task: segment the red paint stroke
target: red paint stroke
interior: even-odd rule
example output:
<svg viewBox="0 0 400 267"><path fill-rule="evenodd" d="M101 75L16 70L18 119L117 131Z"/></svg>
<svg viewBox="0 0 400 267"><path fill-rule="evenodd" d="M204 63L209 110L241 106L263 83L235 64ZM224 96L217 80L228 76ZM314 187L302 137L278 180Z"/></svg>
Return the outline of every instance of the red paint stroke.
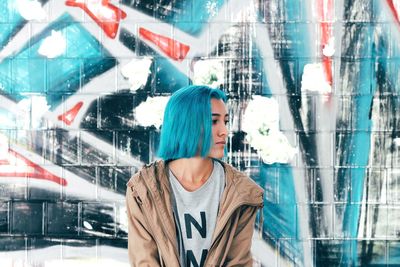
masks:
<svg viewBox="0 0 400 267"><path fill-rule="evenodd" d="M169 57L176 61L182 61L186 56L190 48L190 46L186 45L168 37L163 36L152 32L141 27L139 29L139 33L141 37L153 43L157 46Z"/></svg>
<svg viewBox="0 0 400 267"><path fill-rule="evenodd" d="M393 0L388 0L386 1L392 13L396 20L396 21L400 23L399 15L398 11L395 7L394 2L393 4Z"/></svg>
<svg viewBox="0 0 400 267"><path fill-rule="evenodd" d="M19 154L11 149L8 149L8 153L13 157L22 160L26 166L33 168L33 171L29 172L21 172L17 171L9 172L0 172L0 176L7 177L25 177L34 179L38 179L47 180L53 182L54 182L63 186L67 186L67 182L66 179L57 176L53 174L52 174L43 168L36 164L31 161L25 157ZM11 165L9 161L5 164L4 160L2 160L1 165ZM18 167L18 165L16 165L12 167Z"/></svg>
<svg viewBox="0 0 400 267"><path fill-rule="evenodd" d="M90 0L84 3L78 2L75 0L67 0L65 3L67 6L78 7L82 9L101 27L108 37L114 39L116 36L118 31L119 25L120 20L126 18L126 13L117 7L112 4L108 3L110 0L100 0L94 1Z"/></svg>
<svg viewBox="0 0 400 267"><path fill-rule="evenodd" d="M83 105L83 102L81 101L74 105L75 106L63 114L59 115L57 118L67 124L68 126L71 125L76 117L76 116Z"/></svg>
<svg viewBox="0 0 400 267"><path fill-rule="evenodd" d="M333 0L316 0L317 9L318 15L320 21L321 41L321 50L327 45L329 44L329 40L331 39L333 34L332 30L333 12ZM333 79L332 70L332 64L330 58L324 55L323 56L322 62L326 78L326 79L331 86Z"/></svg>
<svg viewBox="0 0 400 267"><path fill-rule="evenodd" d="M326 79L331 86L332 84L333 79L332 70L332 65L331 61L329 57L324 56L323 59L323 67L326 77Z"/></svg>

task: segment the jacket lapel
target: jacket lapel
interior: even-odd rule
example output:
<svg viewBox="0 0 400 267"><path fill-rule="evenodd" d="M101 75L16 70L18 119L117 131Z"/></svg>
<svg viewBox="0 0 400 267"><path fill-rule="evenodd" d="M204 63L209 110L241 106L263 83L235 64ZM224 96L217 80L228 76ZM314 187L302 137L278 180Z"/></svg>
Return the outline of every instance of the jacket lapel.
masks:
<svg viewBox="0 0 400 267"><path fill-rule="evenodd" d="M177 259L178 259L177 242L177 237L171 202L171 196L170 194L171 190L169 185L168 178L166 174L163 161L158 161L153 163L151 167L145 169L143 173L143 178L150 192L149 193L152 197L154 202L154 206L157 210L157 215L159 218L154 217L153 220L159 223L160 228L162 228L171 244L173 245Z"/></svg>
<svg viewBox="0 0 400 267"><path fill-rule="evenodd" d="M214 241L221 232L231 216L236 209L243 205L249 205L258 207L262 207L263 203L263 190L254 182L224 162L220 161L223 165L225 170L226 178L226 187L221 198L218 214L216 226L214 231L212 240Z"/></svg>
<svg viewBox="0 0 400 267"><path fill-rule="evenodd" d="M158 162L147 165L141 171L141 177L140 181L136 181L135 186L137 189L139 195L144 203L147 202L148 211L144 211L154 226L157 227L166 238L162 239L164 243L159 245L164 246L166 250L170 251L171 247L176 257L176 261L174 260L177 264L179 261L177 247L178 249L175 225L173 217L170 194L166 193L171 189L165 186L165 181L166 177L162 167L161 169ZM171 264L169 256L167 265Z"/></svg>

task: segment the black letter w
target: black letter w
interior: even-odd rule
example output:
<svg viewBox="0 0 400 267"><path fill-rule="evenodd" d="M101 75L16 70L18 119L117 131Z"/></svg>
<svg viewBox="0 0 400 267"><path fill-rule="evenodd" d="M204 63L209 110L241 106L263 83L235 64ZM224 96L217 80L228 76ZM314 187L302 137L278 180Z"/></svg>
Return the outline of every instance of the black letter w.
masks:
<svg viewBox="0 0 400 267"><path fill-rule="evenodd" d="M191 225L193 224L193 225L199 232L202 238L205 238L206 236L206 219L205 212L200 212L202 226L200 226L198 222L189 214L184 214L185 223L187 238L190 239L192 238L192 229Z"/></svg>

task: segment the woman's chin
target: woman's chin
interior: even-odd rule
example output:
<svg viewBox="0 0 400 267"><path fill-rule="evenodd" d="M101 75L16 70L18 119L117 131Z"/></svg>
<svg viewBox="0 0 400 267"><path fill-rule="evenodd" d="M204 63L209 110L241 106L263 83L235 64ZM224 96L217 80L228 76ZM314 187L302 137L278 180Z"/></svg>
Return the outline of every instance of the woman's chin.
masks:
<svg viewBox="0 0 400 267"><path fill-rule="evenodd" d="M224 157L224 150L220 151L211 151L208 156L212 158L216 158L220 159Z"/></svg>

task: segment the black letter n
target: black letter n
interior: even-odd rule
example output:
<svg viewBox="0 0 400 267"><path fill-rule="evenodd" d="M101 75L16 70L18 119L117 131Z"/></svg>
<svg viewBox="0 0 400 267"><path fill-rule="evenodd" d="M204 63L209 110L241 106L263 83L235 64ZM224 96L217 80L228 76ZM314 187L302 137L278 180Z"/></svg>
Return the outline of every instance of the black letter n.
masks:
<svg viewBox="0 0 400 267"><path fill-rule="evenodd" d="M205 238L206 236L206 219L205 212L200 212L202 226L189 214L184 214L185 223L187 238L190 239L192 238L192 229L191 225L193 224L193 225L199 232L202 238Z"/></svg>
<svg viewBox="0 0 400 267"><path fill-rule="evenodd" d="M203 267L208 251L209 250L203 249L202 252L200 263L199 265L194 255L192 250L187 250L186 255L186 267L192 267L190 266L199 267Z"/></svg>

